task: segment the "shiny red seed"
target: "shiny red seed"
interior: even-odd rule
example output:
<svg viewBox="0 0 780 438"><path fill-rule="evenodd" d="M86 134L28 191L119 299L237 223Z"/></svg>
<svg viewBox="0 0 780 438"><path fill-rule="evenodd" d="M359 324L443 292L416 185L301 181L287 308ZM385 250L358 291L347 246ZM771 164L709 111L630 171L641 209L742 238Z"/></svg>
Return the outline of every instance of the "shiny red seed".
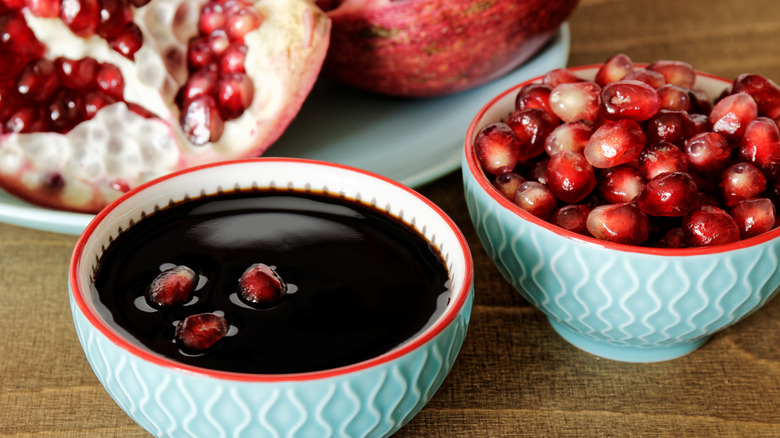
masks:
<svg viewBox="0 0 780 438"><path fill-rule="evenodd" d="M626 165L622 165L607 169L600 174L597 183L597 189L601 197L607 202L613 204L632 202L643 190L647 182L638 169L632 166Z"/></svg>
<svg viewBox="0 0 780 438"><path fill-rule="evenodd" d="M693 209L683 218L682 227L686 241L693 247L699 247L734 242L739 240L741 236L739 227L734 219L724 210L714 206L708 205L703 205Z"/></svg>
<svg viewBox="0 0 780 438"><path fill-rule="evenodd" d="M245 73L245 64L244 66L247 51L247 47L240 43L232 43L222 54L219 60L219 70L221 74L238 73Z"/></svg>
<svg viewBox="0 0 780 438"><path fill-rule="evenodd" d="M649 218L633 203L623 203L619 204L611 204L595 207L588 216L587 223L587 229L590 234L598 239L621 244L639 245L645 242L649 236Z"/></svg>
<svg viewBox="0 0 780 438"><path fill-rule="evenodd" d="M623 119L618 121L603 124L594 132L584 150L584 155L594 168L607 168L630 162L638 158L641 151L644 147L646 138L643 130L636 122L628 119Z"/></svg>
<svg viewBox="0 0 780 438"><path fill-rule="evenodd" d="M544 152L545 141L549 134L559 125L559 121L548 112L540 108L529 108L527 109L514 111L509 117L506 123L515 133L520 145L517 157L519 161L524 161L537 156Z"/></svg>
<svg viewBox="0 0 780 438"><path fill-rule="evenodd" d="M4 127L4 132L13 132L24 133L39 132L43 131L45 125L43 111L36 107L21 107L12 113L6 121Z"/></svg>
<svg viewBox="0 0 780 438"><path fill-rule="evenodd" d="M750 95L756 102L759 115L766 116L774 118L780 108L780 87L773 81L761 75L755 74L742 74L733 80L732 93L744 92Z"/></svg>
<svg viewBox="0 0 780 438"><path fill-rule="evenodd" d="M124 95L124 80L120 70L118 67L112 64L104 64L100 65L96 74L96 83L100 91L113 98L118 100L122 100Z"/></svg>
<svg viewBox="0 0 780 438"><path fill-rule="evenodd" d="M698 188L692 177L686 172L671 172L661 174L649 180L637 199L637 205L642 211L651 216L682 217L697 204L698 196Z"/></svg>
<svg viewBox="0 0 780 438"><path fill-rule="evenodd" d="M780 131L774 120L764 117L760 117L749 123L744 134L739 147L739 155L742 160L752 163L761 169L770 177L777 177L780 172Z"/></svg>
<svg viewBox="0 0 780 438"><path fill-rule="evenodd" d="M4 61L17 61L21 64L31 59L41 57L46 50L45 45L40 42L32 31L28 26L25 18L19 11L8 11L0 15L0 47L17 56L4 57ZM9 69L6 65L4 68L14 72L13 68Z"/></svg>
<svg viewBox="0 0 780 438"><path fill-rule="evenodd" d="M680 61L664 60L660 60L650 64L647 68L648 70L655 71L663 75L665 79L666 83L677 85L683 88L690 89L694 87L696 79L696 72L690 64Z"/></svg>
<svg viewBox="0 0 780 438"><path fill-rule="evenodd" d="M629 80L636 81L647 84L649 86L654 89L657 89L667 84L666 83L665 78L659 73L650 70L644 69L636 69L631 72L624 77L623 80Z"/></svg>
<svg viewBox="0 0 780 438"><path fill-rule="evenodd" d="M558 68L547 72L543 77L542 83L550 86L554 88L560 84L569 83L583 82L584 80L575 75L574 73L569 70L565 68Z"/></svg>
<svg viewBox="0 0 780 438"><path fill-rule="evenodd" d="M741 238L745 239L759 235L769 231L775 228L776 220L776 209L773 202L767 198L754 198L739 202L731 208L730 213L739 227Z"/></svg>
<svg viewBox="0 0 780 438"><path fill-rule="evenodd" d="M229 326L226 320L223 316L212 313L203 313L189 316L188 316L177 325L175 333L175 339L184 349L197 352L203 351L208 349L225 336L229 330Z"/></svg>
<svg viewBox="0 0 780 438"><path fill-rule="evenodd" d="M240 278L238 290L238 294L241 299L250 304L265 307L277 304L287 292L287 285L273 268L261 263L256 263L247 268Z"/></svg>
<svg viewBox="0 0 780 438"><path fill-rule="evenodd" d="M648 144L663 141L671 143L679 147L683 147L687 139L697 133L696 123L688 113L683 111L672 111L662 109L648 121L645 129L646 135L646 140Z"/></svg>
<svg viewBox="0 0 780 438"><path fill-rule="evenodd" d="M518 156L520 143L516 136L514 131L506 123L500 122L485 125L479 132L474 142L476 154L482 168L487 172L494 175L498 175L512 171L518 162Z"/></svg>
<svg viewBox="0 0 780 438"><path fill-rule="evenodd" d="M64 86L71 89L82 89L96 85L96 75L99 65L95 59L87 57L80 60L74 60L60 57L54 61L59 78Z"/></svg>
<svg viewBox="0 0 780 438"><path fill-rule="evenodd" d="M596 184L596 178L592 167L582 154L570 151L563 151L550 157L548 162L546 171L547 185L556 197L566 203L576 203L580 201L590 194Z"/></svg>
<svg viewBox="0 0 780 438"><path fill-rule="evenodd" d="M53 62L44 58L38 58L27 64L22 71L16 83L16 90L23 99L27 99L32 102L40 103L49 100L60 85L59 77L56 73L56 69Z"/></svg>
<svg viewBox="0 0 780 438"><path fill-rule="evenodd" d="M50 124L55 131L63 133L67 132L81 122L86 119L86 110L83 96L78 91L67 89L61 89L54 97L48 108Z"/></svg>
<svg viewBox="0 0 780 438"><path fill-rule="evenodd" d="M217 90L218 77L217 72L211 69L202 69L191 74L184 86L180 90L177 96L177 101L180 105L197 97L204 95L214 95Z"/></svg>
<svg viewBox="0 0 780 438"><path fill-rule="evenodd" d="M649 180L662 173L673 172L686 172L688 167L685 153L678 147L671 143L663 141L647 145L642 151L639 156L638 163L639 169L644 177Z"/></svg>
<svg viewBox="0 0 780 438"><path fill-rule="evenodd" d="M205 68L216 59L209 41L208 38L202 37L195 38L189 42L187 50L187 65L190 71L196 71Z"/></svg>
<svg viewBox="0 0 780 438"><path fill-rule="evenodd" d="M766 189L767 183L765 176L760 169L750 163L741 162L732 165L725 169L721 174L718 181L718 187L721 198L727 207L731 207L737 204L738 202L756 197Z"/></svg>
<svg viewBox="0 0 780 438"><path fill-rule="evenodd" d="M551 223L569 231L584 235L590 235L587 229L587 218L592 208L583 204L570 204L562 207L555 211L550 219Z"/></svg>
<svg viewBox="0 0 780 438"><path fill-rule="evenodd" d="M177 265L158 274L150 284L145 293L146 300L151 304L161 307L166 307L183 304L190 299L197 286L198 281L198 277L194 270L184 265Z"/></svg>
<svg viewBox="0 0 780 438"><path fill-rule="evenodd" d="M558 207L556 199L551 190L545 185L535 181L526 181L518 186L513 200L515 204L532 215L540 218L546 220L553 214Z"/></svg>
<svg viewBox="0 0 780 438"><path fill-rule="evenodd" d="M599 115L599 108L601 91L601 87L592 82L587 82L581 81L572 83L563 83L553 88L549 99L551 108L554 114L564 122L574 121L580 119L592 121L596 121Z"/></svg>
<svg viewBox="0 0 780 438"><path fill-rule="evenodd" d="M725 97L715 104L709 116L713 131L721 134L732 141L736 141L740 140L748 124L752 121L757 118L758 112L757 106L755 101L748 93L737 93Z"/></svg>
<svg viewBox="0 0 780 438"><path fill-rule="evenodd" d="M27 0L26 5L35 16L46 18L52 18L59 17L60 13L60 6L61 0Z"/></svg>
<svg viewBox="0 0 780 438"><path fill-rule="evenodd" d="M685 144L684 149L688 163L689 170L698 174L705 176L714 176L720 173L730 162L732 149L727 139L723 135L713 132L705 132L694 136L688 139Z"/></svg>
<svg viewBox="0 0 780 438"><path fill-rule="evenodd" d="M552 114L553 114L549 103L549 98L552 88L550 85L538 83L532 83L524 86L519 90L515 100L515 110L521 110L531 108L540 108Z"/></svg>
<svg viewBox="0 0 780 438"><path fill-rule="evenodd" d="M240 9L234 13L228 14L226 26L228 37L233 40L242 40L246 34L258 28L262 22L262 18L254 7L250 3L248 6Z"/></svg>
<svg viewBox="0 0 780 438"><path fill-rule="evenodd" d="M246 74L240 73L231 73L222 76L219 80L217 86L217 91L218 103L221 115L224 120L232 120L238 118L250 106L254 96L254 87L253 83Z"/></svg>
<svg viewBox="0 0 780 438"><path fill-rule="evenodd" d="M143 43L143 36L141 30L134 22L130 22L108 38L109 47L129 59L134 61L134 55L141 47Z"/></svg>
<svg viewBox="0 0 780 438"><path fill-rule="evenodd" d="M180 125L185 135L192 144L198 146L216 141L221 137L224 130L224 121L221 116L217 107L217 104L213 97L205 95L194 99L185 103L180 116Z"/></svg>
<svg viewBox="0 0 780 438"><path fill-rule="evenodd" d="M584 120L579 120L571 122L567 122L560 125L547 135L544 146L545 151L551 156L564 150L568 150L582 154L594 130L591 122Z"/></svg>
<svg viewBox="0 0 780 438"><path fill-rule="evenodd" d="M100 23L100 6L98 0L62 0L60 8L60 16L63 21L76 35L86 38L95 34Z"/></svg>
<svg viewBox="0 0 780 438"><path fill-rule="evenodd" d="M642 82L630 80L622 80L607 85L601 90L600 109L602 114L606 119L613 120L628 119L636 121L643 121L648 119L655 115L660 109L660 102L657 92L650 86Z"/></svg>
<svg viewBox="0 0 780 438"><path fill-rule="evenodd" d="M613 55L600 67L595 76L594 80L599 86L603 87L608 84L622 80L626 75L632 71L633 67L633 62L628 56L622 53L618 53Z"/></svg>
<svg viewBox="0 0 780 438"><path fill-rule="evenodd" d="M204 35L208 35L219 30L224 30L226 23L226 19L222 2L214 1L210 1L201 8L198 26L199 31Z"/></svg>
<svg viewBox="0 0 780 438"><path fill-rule="evenodd" d="M683 111L688 112L691 108L691 99L689 91L673 84L667 84L657 89L657 92L661 109L676 111Z"/></svg>
<svg viewBox="0 0 780 438"><path fill-rule="evenodd" d="M496 177L492 184L503 196L510 200L514 200L514 195L519 185L526 181L526 178L514 172L507 172Z"/></svg>
<svg viewBox="0 0 780 438"><path fill-rule="evenodd" d="M117 101L117 99L106 95L98 91L89 91L84 96L84 101L85 119L92 119L100 109Z"/></svg>

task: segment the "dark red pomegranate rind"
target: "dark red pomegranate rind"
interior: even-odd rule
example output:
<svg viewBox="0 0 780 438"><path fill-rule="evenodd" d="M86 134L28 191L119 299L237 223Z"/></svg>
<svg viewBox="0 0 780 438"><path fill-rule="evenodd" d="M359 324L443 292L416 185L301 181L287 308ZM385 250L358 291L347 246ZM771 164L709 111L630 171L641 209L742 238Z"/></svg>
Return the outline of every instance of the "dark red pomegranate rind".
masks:
<svg viewBox="0 0 780 438"><path fill-rule="evenodd" d="M483 84L507 73L528 59L552 38L577 5L578 0L505 0L490 2L476 2L465 0L418 0L404 1L382 0L367 6L356 0L318 0L317 4L326 11L333 22L330 49L323 68L325 75L364 90L397 96L426 97L454 93Z"/></svg>
<svg viewBox="0 0 780 438"><path fill-rule="evenodd" d="M739 243L741 239L755 238L775 229L780 182L777 171L780 160L780 133L777 122L767 114L780 114L780 99L777 107L772 105L775 87L770 80L754 76L748 77L758 97L753 97L745 91L733 92L724 79L725 93L712 97L714 101L706 101L701 89L687 89L682 84L691 84L690 66L679 62L663 61L654 64L657 74L672 83L659 85L655 90L678 88L693 101L688 110L659 108L658 101L644 87L633 96L622 96L618 102L646 101L650 112L638 117L634 115L647 109L641 106L626 114L601 108L601 113L609 111L609 117L599 116L588 144L583 151L586 162L595 173L596 183L591 190L573 197L560 187L574 188L583 171L583 166L573 166L571 160L562 160L548 151L531 160L519 160L518 165L502 174L485 173L488 182L503 180L508 173L521 178L533 178L540 163L546 163L545 182L555 196L556 213L549 218L532 211L528 213L576 235L582 235L612 244L665 249L686 249ZM616 85L626 81L618 57L605 64L596 75L604 84L601 97L613 98ZM499 199L522 210L528 208L502 186ZM582 231L576 213L588 210L586 232ZM554 73L567 84L577 81L568 80L577 70ZM518 94L526 85L522 84L512 90ZM570 122L558 118L558 128ZM633 71L646 71L643 66L635 65ZM470 131L476 135L479 130L472 124ZM535 81L543 83L549 74ZM745 75L737 79L748 82Z"/></svg>

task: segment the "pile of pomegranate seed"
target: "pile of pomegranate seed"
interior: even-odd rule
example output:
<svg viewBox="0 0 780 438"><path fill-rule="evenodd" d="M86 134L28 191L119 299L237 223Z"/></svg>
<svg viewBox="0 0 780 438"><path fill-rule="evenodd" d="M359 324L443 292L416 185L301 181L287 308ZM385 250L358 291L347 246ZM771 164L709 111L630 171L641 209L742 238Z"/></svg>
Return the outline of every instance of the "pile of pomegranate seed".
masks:
<svg viewBox="0 0 780 438"><path fill-rule="evenodd" d="M183 265L166 265L148 286L144 295L146 302L155 310L164 311L185 305L193 299L194 295L201 286L199 275L192 269ZM201 313L187 316L176 324L174 339L187 354L201 353L210 348L229 333L230 325L221 311ZM251 307L259 309L267 309L277 305L287 292L287 285L272 267L261 263L256 263L247 268L238 281L237 294L239 298Z"/></svg>
<svg viewBox="0 0 780 438"><path fill-rule="evenodd" d="M244 68L244 62L247 51L243 36L262 25L262 18L249 0L212 0L202 6L198 29L199 34L189 41L187 53L187 65L190 72L190 77L177 94L177 104L181 110L180 125L192 144L201 145L217 140L222 136L224 122L238 118L250 105L254 97L254 87Z"/></svg>
<svg viewBox="0 0 780 438"><path fill-rule="evenodd" d="M780 87L766 77L743 73L713 102L702 90L695 87L696 71L686 62L661 60L645 66L634 64L626 54L615 54L600 67L592 81L583 79L567 68L549 71L540 82L522 86L515 99L515 109L504 121L487 124L477 133L474 143L479 162L498 192L531 214L573 232L616 243L673 248L696 247L727 243L759 235L774 228L780 193Z"/></svg>

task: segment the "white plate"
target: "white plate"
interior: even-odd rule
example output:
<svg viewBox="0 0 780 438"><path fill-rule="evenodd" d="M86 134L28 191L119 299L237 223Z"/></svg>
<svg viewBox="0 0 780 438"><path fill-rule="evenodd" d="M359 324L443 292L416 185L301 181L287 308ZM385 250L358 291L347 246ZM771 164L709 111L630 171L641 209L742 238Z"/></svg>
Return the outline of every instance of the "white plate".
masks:
<svg viewBox="0 0 780 438"><path fill-rule="evenodd" d="M266 156L306 158L338 163L364 169L396 180L411 187L420 186L454 170L459 166L463 137L472 117L492 97L520 82L566 65L569 56L570 38L568 25L564 24L554 39L538 54L511 73L490 83L468 91L449 96L426 99L409 99L385 97L357 91L323 80L317 83L295 119L280 139L266 152ZM0 222L47 231L79 235L94 215L44 209L24 202L0 190Z"/></svg>

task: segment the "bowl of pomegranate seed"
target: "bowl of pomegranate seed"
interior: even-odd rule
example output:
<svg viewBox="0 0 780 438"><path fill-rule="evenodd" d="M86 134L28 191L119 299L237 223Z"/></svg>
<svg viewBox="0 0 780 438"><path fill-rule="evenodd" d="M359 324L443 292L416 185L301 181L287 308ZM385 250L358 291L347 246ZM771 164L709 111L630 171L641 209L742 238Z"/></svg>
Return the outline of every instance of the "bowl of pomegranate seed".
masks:
<svg viewBox="0 0 780 438"><path fill-rule="evenodd" d="M402 427L428 402L450 371L465 337L473 300L472 260L467 243L453 221L434 204L411 189L385 177L341 165L301 159L263 158L209 164L176 172L133 189L98 214L77 241L69 272L69 288L74 325L88 362L111 397L138 424L155 436L387 436Z"/></svg>
<svg viewBox="0 0 780 438"><path fill-rule="evenodd" d="M503 92L480 110L467 131L462 168L467 206L478 235L487 253L517 291L546 315L555 331L576 347L598 356L626 362L656 362L684 356L704 344L714 333L745 318L773 297L780 283L780 230L775 226L779 190L780 136L776 120L780 119L780 88L768 78L748 73L731 80L696 71L686 62L663 60L647 64L634 63L626 54L616 54L600 65L558 69Z"/></svg>

